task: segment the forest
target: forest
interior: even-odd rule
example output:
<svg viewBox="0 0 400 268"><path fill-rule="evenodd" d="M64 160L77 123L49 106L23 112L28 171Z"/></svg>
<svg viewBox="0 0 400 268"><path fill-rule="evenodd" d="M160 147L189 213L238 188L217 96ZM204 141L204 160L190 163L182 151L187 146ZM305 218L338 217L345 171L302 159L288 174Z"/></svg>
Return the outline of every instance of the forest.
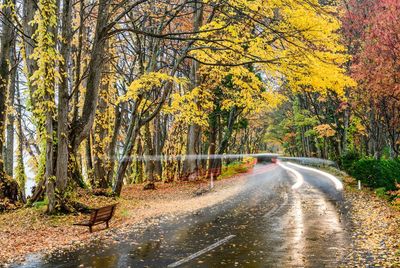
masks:
<svg viewBox="0 0 400 268"><path fill-rule="evenodd" d="M345 165L348 159L368 158L372 161L399 158L400 148L400 0L269 0L38 0L2 0L0 18L0 152L0 211L26 206L45 200L48 214L73 211L78 205L72 202L75 189L82 188L118 197L124 185L143 183L145 189L154 188L154 182L178 182L219 176L224 162L215 155L270 152L291 156L315 157L333 160ZM34 189L27 189L28 179L34 181Z"/></svg>

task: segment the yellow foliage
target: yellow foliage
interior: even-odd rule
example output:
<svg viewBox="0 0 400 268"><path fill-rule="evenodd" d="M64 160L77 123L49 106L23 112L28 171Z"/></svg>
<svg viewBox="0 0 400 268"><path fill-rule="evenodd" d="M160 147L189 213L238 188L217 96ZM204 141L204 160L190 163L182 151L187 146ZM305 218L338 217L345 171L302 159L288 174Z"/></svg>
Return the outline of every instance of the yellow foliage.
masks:
<svg viewBox="0 0 400 268"><path fill-rule="evenodd" d="M355 82L345 74L343 64L349 60L345 47L340 44L340 35L337 33L341 23L331 14L336 11L334 7L322 6L315 0L306 1L286 0L273 0L269 1L259 0L230 0L224 11L219 14L218 18L202 27L203 32L199 36L203 41L196 43L199 49L191 51L191 55L204 64L218 65L223 64L232 67L249 62L253 63L255 72L278 81L284 81L293 92L306 90L325 94L329 90L336 92L340 96L344 97L344 87L355 86ZM230 71L235 75L241 76L244 72L245 67ZM231 20L231 16L237 13L239 9L243 19ZM214 67L211 72L221 72L222 67ZM254 80L247 83L248 85L254 85ZM243 87L246 83L237 83ZM219 30L209 31L213 29L221 29Z"/></svg>
<svg viewBox="0 0 400 268"><path fill-rule="evenodd" d="M157 88L161 88L166 83L174 83L180 85L187 85L187 80L183 78L180 78L168 75L169 74L158 72L150 72L142 75L137 79L132 82L128 88L127 93L119 98L119 101L136 100L139 95Z"/></svg>
<svg viewBox="0 0 400 268"><path fill-rule="evenodd" d="M210 91L204 90L200 87L196 87L196 88L183 94L175 93L171 95L171 105L165 108L165 112L175 115L175 120L187 123L194 123L200 126L208 127L208 113L214 107L212 99L212 95Z"/></svg>
<svg viewBox="0 0 400 268"><path fill-rule="evenodd" d="M319 137L323 138L332 137L336 134L336 132L330 125L326 124L322 124L317 126L316 127L315 125L314 130L318 133Z"/></svg>

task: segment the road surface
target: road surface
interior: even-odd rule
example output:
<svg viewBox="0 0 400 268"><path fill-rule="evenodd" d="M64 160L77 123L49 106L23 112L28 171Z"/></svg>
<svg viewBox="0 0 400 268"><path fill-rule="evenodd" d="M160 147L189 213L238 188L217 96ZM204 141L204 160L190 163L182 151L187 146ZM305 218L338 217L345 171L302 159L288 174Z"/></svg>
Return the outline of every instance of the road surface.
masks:
<svg viewBox="0 0 400 268"><path fill-rule="evenodd" d="M343 211L342 196L339 182L321 173L287 163L257 165L241 191L235 196L218 205L203 209L191 215L175 219L162 221L159 225L150 227L141 232L132 232L121 238L119 242L111 245L105 245L100 241L74 251L50 257L33 256L21 267L194 267L338 267L345 256L350 244L350 234L346 232L346 219L341 216Z"/></svg>

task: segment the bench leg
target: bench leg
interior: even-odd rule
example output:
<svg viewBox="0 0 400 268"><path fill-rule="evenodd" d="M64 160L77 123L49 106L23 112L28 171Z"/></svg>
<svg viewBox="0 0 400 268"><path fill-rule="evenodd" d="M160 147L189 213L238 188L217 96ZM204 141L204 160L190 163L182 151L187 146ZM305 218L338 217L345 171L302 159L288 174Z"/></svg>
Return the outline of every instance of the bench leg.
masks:
<svg viewBox="0 0 400 268"><path fill-rule="evenodd" d="M89 226L90 233L92 233L92 226Z"/></svg>
<svg viewBox="0 0 400 268"><path fill-rule="evenodd" d="M109 221L106 221L106 228L109 228Z"/></svg>

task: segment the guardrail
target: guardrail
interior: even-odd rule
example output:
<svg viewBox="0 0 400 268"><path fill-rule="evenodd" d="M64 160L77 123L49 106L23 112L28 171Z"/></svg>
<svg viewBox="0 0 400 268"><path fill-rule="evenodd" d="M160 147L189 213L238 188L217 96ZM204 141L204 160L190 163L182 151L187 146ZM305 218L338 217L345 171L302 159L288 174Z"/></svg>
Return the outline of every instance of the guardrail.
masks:
<svg viewBox="0 0 400 268"><path fill-rule="evenodd" d="M331 160L321 159L321 158L301 157L282 157L280 156L277 158L283 161L289 161L296 162L300 164L305 165L320 167L320 166L333 167L338 168L338 167L337 163Z"/></svg>

